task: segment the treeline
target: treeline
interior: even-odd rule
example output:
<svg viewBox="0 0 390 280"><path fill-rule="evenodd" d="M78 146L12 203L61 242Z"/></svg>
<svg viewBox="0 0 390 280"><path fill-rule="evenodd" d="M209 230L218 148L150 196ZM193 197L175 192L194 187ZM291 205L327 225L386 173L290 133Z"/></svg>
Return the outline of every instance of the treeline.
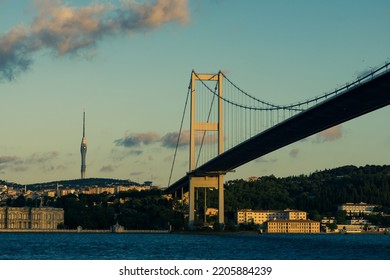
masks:
<svg viewBox="0 0 390 280"><path fill-rule="evenodd" d="M337 209L338 205L349 202L354 203L365 202L365 203L381 205L387 212L390 208L390 166L366 166L362 167L348 166L317 172L308 175L294 176L282 178L278 178L271 176L262 177L250 182L242 180L227 181L225 191L225 207L226 211L234 211L237 209L249 208L256 209L286 209L286 208L303 210L309 212L316 210L320 213L334 213Z"/></svg>
<svg viewBox="0 0 390 280"><path fill-rule="evenodd" d="M174 201L164 198L161 190L151 190L149 191L134 191L124 192L114 195L105 193L93 195L85 194L76 195L72 194L60 197L47 197L35 199L25 199L23 194L16 198L7 200L6 206L17 207L38 207L42 206L60 208L64 208L64 223L63 228L68 229L76 229L79 225L84 229L108 229L117 223L127 229L154 229L158 230L171 228L176 229L183 228L184 219L182 211L176 211L172 210Z"/></svg>
<svg viewBox="0 0 390 280"><path fill-rule="evenodd" d="M309 175L292 176L278 179L274 176L265 176L252 181L240 180L226 181L225 186L225 216L228 220L224 222L231 224L238 209L275 210L280 210L288 208L302 210L309 213L309 218L317 220L324 216L336 216L340 222L345 218L345 213L337 212L337 206L347 202L356 203L363 202L371 204L381 205L379 211L390 214L390 166L367 166L361 167L345 166L339 168L316 172ZM86 229L107 229L114 224L118 223L128 229L167 229L171 227L175 229L183 229L187 224L183 217L188 208L175 200L165 198L161 190L156 190L146 191L135 191L125 192L114 195L109 194L89 195L85 194L71 195L55 198L44 197L42 201L26 199L22 196L7 200L6 205L22 207L24 206L37 207L41 205L63 208L65 213L64 227L71 229L81 226ZM197 195L197 217L199 221L203 220L204 208L218 208L217 191L204 188L199 188ZM385 215L372 217L373 222L385 225L390 225L390 217ZM211 219L207 222L215 223L216 219Z"/></svg>
<svg viewBox="0 0 390 280"><path fill-rule="evenodd" d="M54 206L63 208L65 213L64 224L66 228L75 228L78 226L88 229L107 229L111 226L117 223L123 226L127 229L169 229L170 227L178 229L183 227L183 214L172 210L172 205L173 201L163 198L161 190L151 190L149 191L132 191L120 193L114 196L105 194L93 195L80 194L79 196L71 195L65 196L57 199Z"/></svg>

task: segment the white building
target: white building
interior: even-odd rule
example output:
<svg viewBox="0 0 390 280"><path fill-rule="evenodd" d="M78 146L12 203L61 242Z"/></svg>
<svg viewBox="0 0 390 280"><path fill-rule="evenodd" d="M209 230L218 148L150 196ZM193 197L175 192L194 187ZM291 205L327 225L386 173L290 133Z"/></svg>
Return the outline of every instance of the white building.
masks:
<svg viewBox="0 0 390 280"><path fill-rule="evenodd" d="M345 211L346 211L347 215L352 216L357 215L361 215L366 214L364 215L374 214L374 208L379 206L377 205L369 204L361 202L359 203L346 203L338 206L338 210Z"/></svg>
<svg viewBox="0 0 390 280"><path fill-rule="evenodd" d="M285 220L307 220L307 213L303 211L287 209L285 210L258 210L246 209L242 209L237 211L237 224L246 223L263 224L265 221L270 220L280 219Z"/></svg>

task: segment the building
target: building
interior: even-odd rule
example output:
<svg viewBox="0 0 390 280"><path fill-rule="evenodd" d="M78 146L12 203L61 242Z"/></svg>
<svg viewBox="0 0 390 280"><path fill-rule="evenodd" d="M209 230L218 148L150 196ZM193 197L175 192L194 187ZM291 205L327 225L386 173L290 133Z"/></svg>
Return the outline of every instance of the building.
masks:
<svg viewBox="0 0 390 280"><path fill-rule="evenodd" d="M265 222L264 224L266 233L320 233L320 222L309 220L288 220L276 219L274 220L270 220Z"/></svg>
<svg viewBox="0 0 390 280"><path fill-rule="evenodd" d="M216 208L206 208L206 216L217 216L218 214L218 209Z"/></svg>
<svg viewBox="0 0 390 280"><path fill-rule="evenodd" d="M94 194L100 194L104 193L111 194L115 194L115 187L105 187L93 186L95 187L90 187L81 192L87 194L93 195Z"/></svg>
<svg viewBox="0 0 390 280"><path fill-rule="evenodd" d="M378 205L374 205L361 202L359 203L346 203L338 206L338 210L345 211L346 211L347 215L351 216L358 215L368 215L376 213L374 211L374 209L379 206Z"/></svg>
<svg viewBox="0 0 390 280"><path fill-rule="evenodd" d="M340 224L338 225L337 226L337 230L338 232L349 233L359 233L364 231L364 226L362 225L356 225L344 224Z"/></svg>
<svg viewBox="0 0 390 280"><path fill-rule="evenodd" d="M331 224L336 223L336 221L335 217L323 217L321 220L321 224Z"/></svg>
<svg viewBox="0 0 390 280"><path fill-rule="evenodd" d="M46 230L50 230L57 229L59 225L64 225L64 211L62 208L58 208L44 207L40 208L18 207L0 207L0 229L14 229L20 230L27 229Z"/></svg>
<svg viewBox="0 0 390 280"><path fill-rule="evenodd" d="M121 186L116 186L116 193L122 192L133 191L138 191L151 190L152 188L153 187L149 186L141 185L143 186L137 185L124 186L120 185Z"/></svg>
<svg viewBox="0 0 390 280"><path fill-rule="evenodd" d="M361 218L352 217L352 219L350 220L346 220L346 224L351 225L368 225L370 224L369 220Z"/></svg>
<svg viewBox="0 0 390 280"><path fill-rule="evenodd" d="M246 223L252 223L261 225L268 220L280 219L285 220L307 220L307 213L303 211L287 209L285 210L261 210L243 209L237 211L237 224Z"/></svg>

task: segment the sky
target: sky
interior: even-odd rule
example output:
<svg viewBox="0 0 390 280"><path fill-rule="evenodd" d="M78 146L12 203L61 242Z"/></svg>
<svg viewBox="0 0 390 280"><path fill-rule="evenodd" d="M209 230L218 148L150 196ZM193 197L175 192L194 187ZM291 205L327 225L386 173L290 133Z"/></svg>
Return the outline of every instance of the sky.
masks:
<svg viewBox="0 0 390 280"><path fill-rule="evenodd" d="M86 112L87 165L86 177L129 179L138 182L151 181L159 187L167 187L174 152L171 135L179 130L191 70L201 73L214 73L221 70L236 84L252 95L275 104L287 104L311 98L333 90L390 60L390 1L311 1L193 0L49 1L0 0L0 179L23 184L80 178L80 146L82 134L82 114ZM390 109L386 107L290 145L240 167L225 179L273 175L280 177L304 174L345 165L390 164L390 128L387 120L390 115ZM179 149L172 181L179 179L188 171L188 151ZM183 128L188 130L189 124L185 123Z"/></svg>

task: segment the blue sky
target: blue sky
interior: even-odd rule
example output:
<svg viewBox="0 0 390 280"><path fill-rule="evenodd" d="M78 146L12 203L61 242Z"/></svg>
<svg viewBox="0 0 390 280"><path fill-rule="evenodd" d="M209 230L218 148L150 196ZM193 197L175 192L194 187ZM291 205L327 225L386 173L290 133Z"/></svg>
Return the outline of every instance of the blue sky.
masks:
<svg viewBox="0 0 390 280"><path fill-rule="evenodd" d="M310 98L332 90L354 79L363 72L381 65L390 60L390 22L388 1L242 1L224 0L187 1L175 0L141 1L23 1L0 0L0 178L21 184L80 178L80 147L82 132L82 111L86 110L87 126L87 177L107 177L142 181L150 180L163 188L167 184L174 150L163 146L159 139L168 133L178 131L191 71L211 73L221 70L233 81L250 94L273 103L286 104ZM239 168L226 179L268 175L284 176L304 174L341 165L389 164L390 146L389 108L384 108L342 125L327 134L313 136L306 140L295 143ZM173 181L184 175L188 167L188 155L186 151L179 151ZM70 20L70 27L61 29L62 20ZM106 23L98 28L93 24L97 21ZM125 139L134 141L125 146Z"/></svg>

